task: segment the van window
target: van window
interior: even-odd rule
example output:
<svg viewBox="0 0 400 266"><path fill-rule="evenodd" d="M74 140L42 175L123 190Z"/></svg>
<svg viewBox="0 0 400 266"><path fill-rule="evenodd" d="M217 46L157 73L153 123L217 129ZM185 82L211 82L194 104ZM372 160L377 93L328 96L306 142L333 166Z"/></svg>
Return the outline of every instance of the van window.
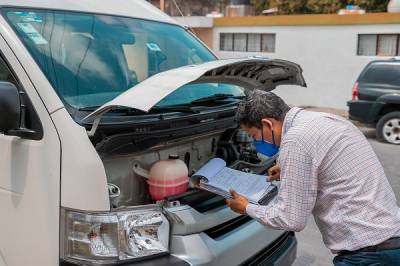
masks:
<svg viewBox="0 0 400 266"><path fill-rule="evenodd" d="M363 83L384 84L391 85L400 86L400 64L372 64L361 77L360 82Z"/></svg>
<svg viewBox="0 0 400 266"><path fill-rule="evenodd" d="M11 72L3 58L0 55L0 81L4 81L12 83L16 86L18 87L18 83Z"/></svg>
<svg viewBox="0 0 400 266"><path fill-rule="evenodd" d="M60 11L15 9L8 8L3 11L6 18L27 48L62 100L70 106L76 108L81 108L101 105L154 74L184 65L200 63L216 59L214 55L194 37L183 28L175 25L139 19L112 16Z"/></svg>

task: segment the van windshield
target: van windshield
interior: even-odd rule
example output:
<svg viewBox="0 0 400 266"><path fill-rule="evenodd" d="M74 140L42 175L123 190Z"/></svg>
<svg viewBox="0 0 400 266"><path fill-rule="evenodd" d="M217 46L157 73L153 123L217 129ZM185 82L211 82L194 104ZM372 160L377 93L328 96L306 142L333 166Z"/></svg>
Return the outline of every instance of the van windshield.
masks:
<svg viewBox="0 0 400 266"><path fill-rule="evenodd" d="M14 9L8 8L3 11L4 15L46 76L62 100L71 107L80 109L95 106L100 106L140 82L157 73L189 64L196 64L216 59L213 54L185 29L176 25L131 18L73 12L44 10ZM184 86L159 103L163 105L179 104L216 93L242 94L241 89L235 86L227 85L204 84L193 86ZM204 86L203 90L198 88Z"/></svg>

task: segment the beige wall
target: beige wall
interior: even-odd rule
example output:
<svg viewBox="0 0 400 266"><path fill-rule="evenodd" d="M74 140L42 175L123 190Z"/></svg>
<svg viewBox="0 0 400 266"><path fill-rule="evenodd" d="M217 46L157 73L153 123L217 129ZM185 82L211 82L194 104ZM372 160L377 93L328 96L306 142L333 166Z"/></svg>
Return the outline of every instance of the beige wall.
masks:
<svg viewBox="0 0 400 266"><path fill-rule="evenodd" d="M213 29L211 28L192 28L192 29L198 38L199 37L211 50L213 47Z"/></svg>

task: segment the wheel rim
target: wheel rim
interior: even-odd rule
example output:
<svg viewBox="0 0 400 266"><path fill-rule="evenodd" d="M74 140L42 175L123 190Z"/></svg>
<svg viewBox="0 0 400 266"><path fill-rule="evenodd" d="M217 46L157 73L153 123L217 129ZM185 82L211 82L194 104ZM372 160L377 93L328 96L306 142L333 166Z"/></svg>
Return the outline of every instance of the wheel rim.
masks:
<svg viewBox="0 0 400 266"><path fill-rule="evenodd" d="M400 144L400 118L394 118L385 122L382 131L384 137L387 142L395 144Z"/></svg>

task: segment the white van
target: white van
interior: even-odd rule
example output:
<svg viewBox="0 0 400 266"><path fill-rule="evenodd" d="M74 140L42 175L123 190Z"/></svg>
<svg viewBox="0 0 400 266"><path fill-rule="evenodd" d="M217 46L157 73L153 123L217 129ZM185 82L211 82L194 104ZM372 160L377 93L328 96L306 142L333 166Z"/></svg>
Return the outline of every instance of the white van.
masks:
<svg viewBox="0 0 400 266"><path fill-rule="evenodd" d="M251 144L251 139L235 124L235 111L246 89L256 88L270 90L281 84L305 85L300 67L287 61L262 59L218 60L199 40L169 17L145 1L127 0L0 0L0 211L0 265L20 266L89 265L290 265L296 257L296 240L293 233L268 229L248 217L237 214L227 208L222 197L192 188L157 202L151 198L145 175L152 165L172 154L178 154L191 173L215 156L221 157L236 169L264 173L274 160L259 157Z"/></svg>

